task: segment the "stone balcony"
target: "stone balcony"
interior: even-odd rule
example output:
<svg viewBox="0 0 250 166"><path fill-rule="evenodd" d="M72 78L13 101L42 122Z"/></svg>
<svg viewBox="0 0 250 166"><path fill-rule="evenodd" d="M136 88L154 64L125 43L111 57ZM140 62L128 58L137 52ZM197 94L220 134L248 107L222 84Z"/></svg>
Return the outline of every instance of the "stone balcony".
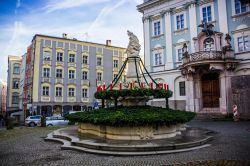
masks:
<svg viewBox="0 0 250 166"><path fill-rule="evenodd" d="M229 50L224 53L221 51L201 51L190 54L183 55L182 62L182 66L181 64L179 68L184 76L185 74L190 73L195 73L199 67L203 66L203 69L206 65L207 66L209 70L225 70L223 69L229 70L233 70L236 68L236 64L241 60L235 59L235 56L233 50Z"/></svg>
<svg viewBox="0 0 250 166"><path fill-rule="evenodd" d="M183 58L183 64L186 64L196 62L208 61L221 60L224 58L222 52L220 51L199 51L201 52L196 52L188 55L184 57Z"/></svg>

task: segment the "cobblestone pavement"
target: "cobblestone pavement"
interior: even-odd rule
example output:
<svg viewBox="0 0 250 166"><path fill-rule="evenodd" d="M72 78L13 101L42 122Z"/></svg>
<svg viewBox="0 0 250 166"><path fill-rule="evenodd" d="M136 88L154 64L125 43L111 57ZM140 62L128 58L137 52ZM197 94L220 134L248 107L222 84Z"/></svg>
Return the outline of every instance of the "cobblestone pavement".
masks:
<svg viewBox="0 0 250 166"><path fill-rule="evenodd" d="M51 142L46 142L42 139L51 131L47 130L41 130L41 132L32 132L13 137L6 139L0 139L0 165L6 166L25 165L73 165L96 166L100 165L107 166L133 166L142 165L140 166L159 165L210 165L250 165L250 122L226 122L224 121L212 122L191 121L189 126L205 128L218 132L214 140L210 142L212 146L205 148L187 152L161 155L120 157L114 156L107 156L91 154L68 150L60 150L60 144ZM0 135L7 131L1 130Z"/></svg>

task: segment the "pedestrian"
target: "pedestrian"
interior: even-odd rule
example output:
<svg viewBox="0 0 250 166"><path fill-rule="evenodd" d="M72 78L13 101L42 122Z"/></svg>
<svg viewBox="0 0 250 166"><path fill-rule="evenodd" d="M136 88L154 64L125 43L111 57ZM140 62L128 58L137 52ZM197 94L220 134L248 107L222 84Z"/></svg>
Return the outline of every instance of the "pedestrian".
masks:
<svg viewBox="0 0 250 166"><path fill-rule="evenodd" d="M233 117L234 121L239 121L239 113L237 107L237 105L233 105Z"/></svg>

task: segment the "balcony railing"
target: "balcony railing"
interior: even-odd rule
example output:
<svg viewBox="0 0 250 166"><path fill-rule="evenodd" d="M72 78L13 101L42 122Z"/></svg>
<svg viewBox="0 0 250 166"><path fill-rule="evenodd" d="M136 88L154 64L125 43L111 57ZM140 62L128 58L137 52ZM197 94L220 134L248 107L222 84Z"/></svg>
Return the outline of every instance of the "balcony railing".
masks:
<svg viewBox="0 0 250 166"><path fill-rule="evenodd" d="M201 52L197 52L190 54L187 56L183 58L183 64L194 62L208 60L221 60L223 59L223 55L221 51L199 51Z"/></svg>

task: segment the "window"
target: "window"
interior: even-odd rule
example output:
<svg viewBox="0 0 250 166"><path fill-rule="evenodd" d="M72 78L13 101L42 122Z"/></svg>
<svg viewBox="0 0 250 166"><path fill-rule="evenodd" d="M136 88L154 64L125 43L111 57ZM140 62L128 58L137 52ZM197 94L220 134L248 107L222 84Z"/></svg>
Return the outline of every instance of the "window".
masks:
<svg viewBox="0 0 250 166"><path fill-rule="evenodd" d="M114 68L118 68L118 60L114 60L113 62L113 66Z"/></svg>
<svg viewBox="0 0 250 166"><path fill-rule="evenodd" d="M177 30L185 28L184 27L184 14L179 14L181 15L177 15L176 18L176 25L177 27L176 26Z"/></svg>
<svg viewBox="0 0 250 166"><path fill-rule="evenodd" d="M45 46L47 47L51 47L51 42L52 44L51 40L45 40Z"/></svg>
<svg viewBox="0 0 250 166"><path fill-rule="evenodd" d="M82 90L82 96L83 98L87 98L88 96L88 89L84 88Z"/></svg>
<svg viewBox="0 0 250 166"><path fill-rule="evenodd" d="M237 38L238 44L238 52L240 52L249 51L250 49L249 40L249 36L242 36Z"/></svg>
<svg viewBox="0 0 250 166"><path fill-rule="evenodd" d="M235 0L235 14L245 13L246 12L250 11L250 3L249 2L245 4L242 5L240 1L241 0Z"/></svg>
<svg viewBox="0 0 250 166"><path fill-rule="evenodd" d="M75 96L75 88L69 88L68 91L68 96L73 97Z"/></svg>
<svg viewBox="0 0 250 166"><path fill-rule="evenodd" d="M19 87L19 79L13 79L13 84L12 88L14 89L18 89Z"/></svg>
<svg viewBox="0 0 250 166"><path fill-rule="evenodd" d="M56 78L62 78L62 69L56 69Z"/></svg>
<svg viewBox="0 0 250 166"><path fill-rule="evenodd" d="M74 63L75 61L75 55L73 54L69 54L69 62Z"/></svg>
<svg viewBox="0 0 250 166"><path fill-rule="evenodd" d="M71 50L75 50L76 49L76 45L71 43L70 44L70 48Z"/></svg>
<svg viewBox="0 0 250 166"><path fill-rule="evenodd" d="M156 21L158 22L154 22L154 36L160 35L161 33L160 21Z"/></svg>
<svg viewBox="0 0 250 166"><path fill-rule="evenodd" d="M83 71L82 74L82 78L83 80L87 80L88 78L88 72L87 71Z"/></svg>
<svg viewBox="0 0 250 166"><path fill-rule="evenodd" d="M101 81L102 79L102 73L98 72L97 75L97 81Z"/></svg>
<svg viewBox="0 0 250 166"><path fill-rule="evenodd" d="M12 104L18 104L19 102L19 94L17 93L13 93L12 96Z"/></svg>
<svg viewBox="0 0 250 166"><path fill-rule="evenodd" d="M185 96L185 81L181 82L179 82L179 88L180 96Z"/></svg>
<svg viewBox="0 0 250 166"><path fill-rule="evenodd" d="M43 76L46 77L50 77L50 68L44 68L43 71Z"/></svg>
<svg viewBox="0 0 250 166"><path fill-rule="evenodd" d="M85 64L88 64L88 56L83 56L83 62L81 63Z"/></svg>
<svg viewBox="0 0 250 166"><path fill-rule="evenodd" d="M46 61L50 61L51 59L51 52L47 51L44 51L43 54L43 60Z"/></svg>
<svg viewBox="0 0 250 166"><path fill-rule="evenodd" d="M102 58L98 57L97 60L97 66L101 66L102 64Z"/></svg>
<svg viewBox="0 0 250 166"><path fill-rule="evenodd" d="M74 79L75 77L75 70L69 70L69 79Z"/></svg>
<svg viewBox="0 0 250 166"><path fill-rule="evenodd" d="M182 49L178 49L177 51L178 55L178 61L182 61L182 57L183 55Z"/></svg>
<svg viewBox="0 0 250 166"><path fill-rule="evenodd" d="M49 87L45 86L43 88L42 95L45 96L49 96Z"/></svg>
<svg viewBox="0 0 250 166"><path fill-rule="evenodd" d="M203 7L202 10L202 17L203 19L202 20L206 22L208 22L212 21L212 15L211 6L205 6L207 7Z"/></svg>
<svg viewBox="0 0 250 166"><path fill-rule="evenodd" d="M208 38L204 40L204 51L209 51L214 50L214 40L212 38Z"/></svg>
<svg viewBox="0 0 250 166"><path fill-rule="evenodd" d="M62 96L62 88L60 87L56 87L56 96L58 97Z"/></svg>
<svg viewBox="0 0 250 166"><path fill-rule="evenodd" d="M155 56L155 66L163 64L162 63L162 54L160 53L156 53Z"/></svg>
<svg viewBox="0 0 250 166"><path fill-rule="evenodd" d="M61 52L57 52L57 61L62 62L63 60L63 53Z"/></svg>
<svg viewBox="0 0 250 166"><path fill-rule="evenodd" d="M13 73L14 74L20 74L20 65L18 64L14 64Z"/></svg>

